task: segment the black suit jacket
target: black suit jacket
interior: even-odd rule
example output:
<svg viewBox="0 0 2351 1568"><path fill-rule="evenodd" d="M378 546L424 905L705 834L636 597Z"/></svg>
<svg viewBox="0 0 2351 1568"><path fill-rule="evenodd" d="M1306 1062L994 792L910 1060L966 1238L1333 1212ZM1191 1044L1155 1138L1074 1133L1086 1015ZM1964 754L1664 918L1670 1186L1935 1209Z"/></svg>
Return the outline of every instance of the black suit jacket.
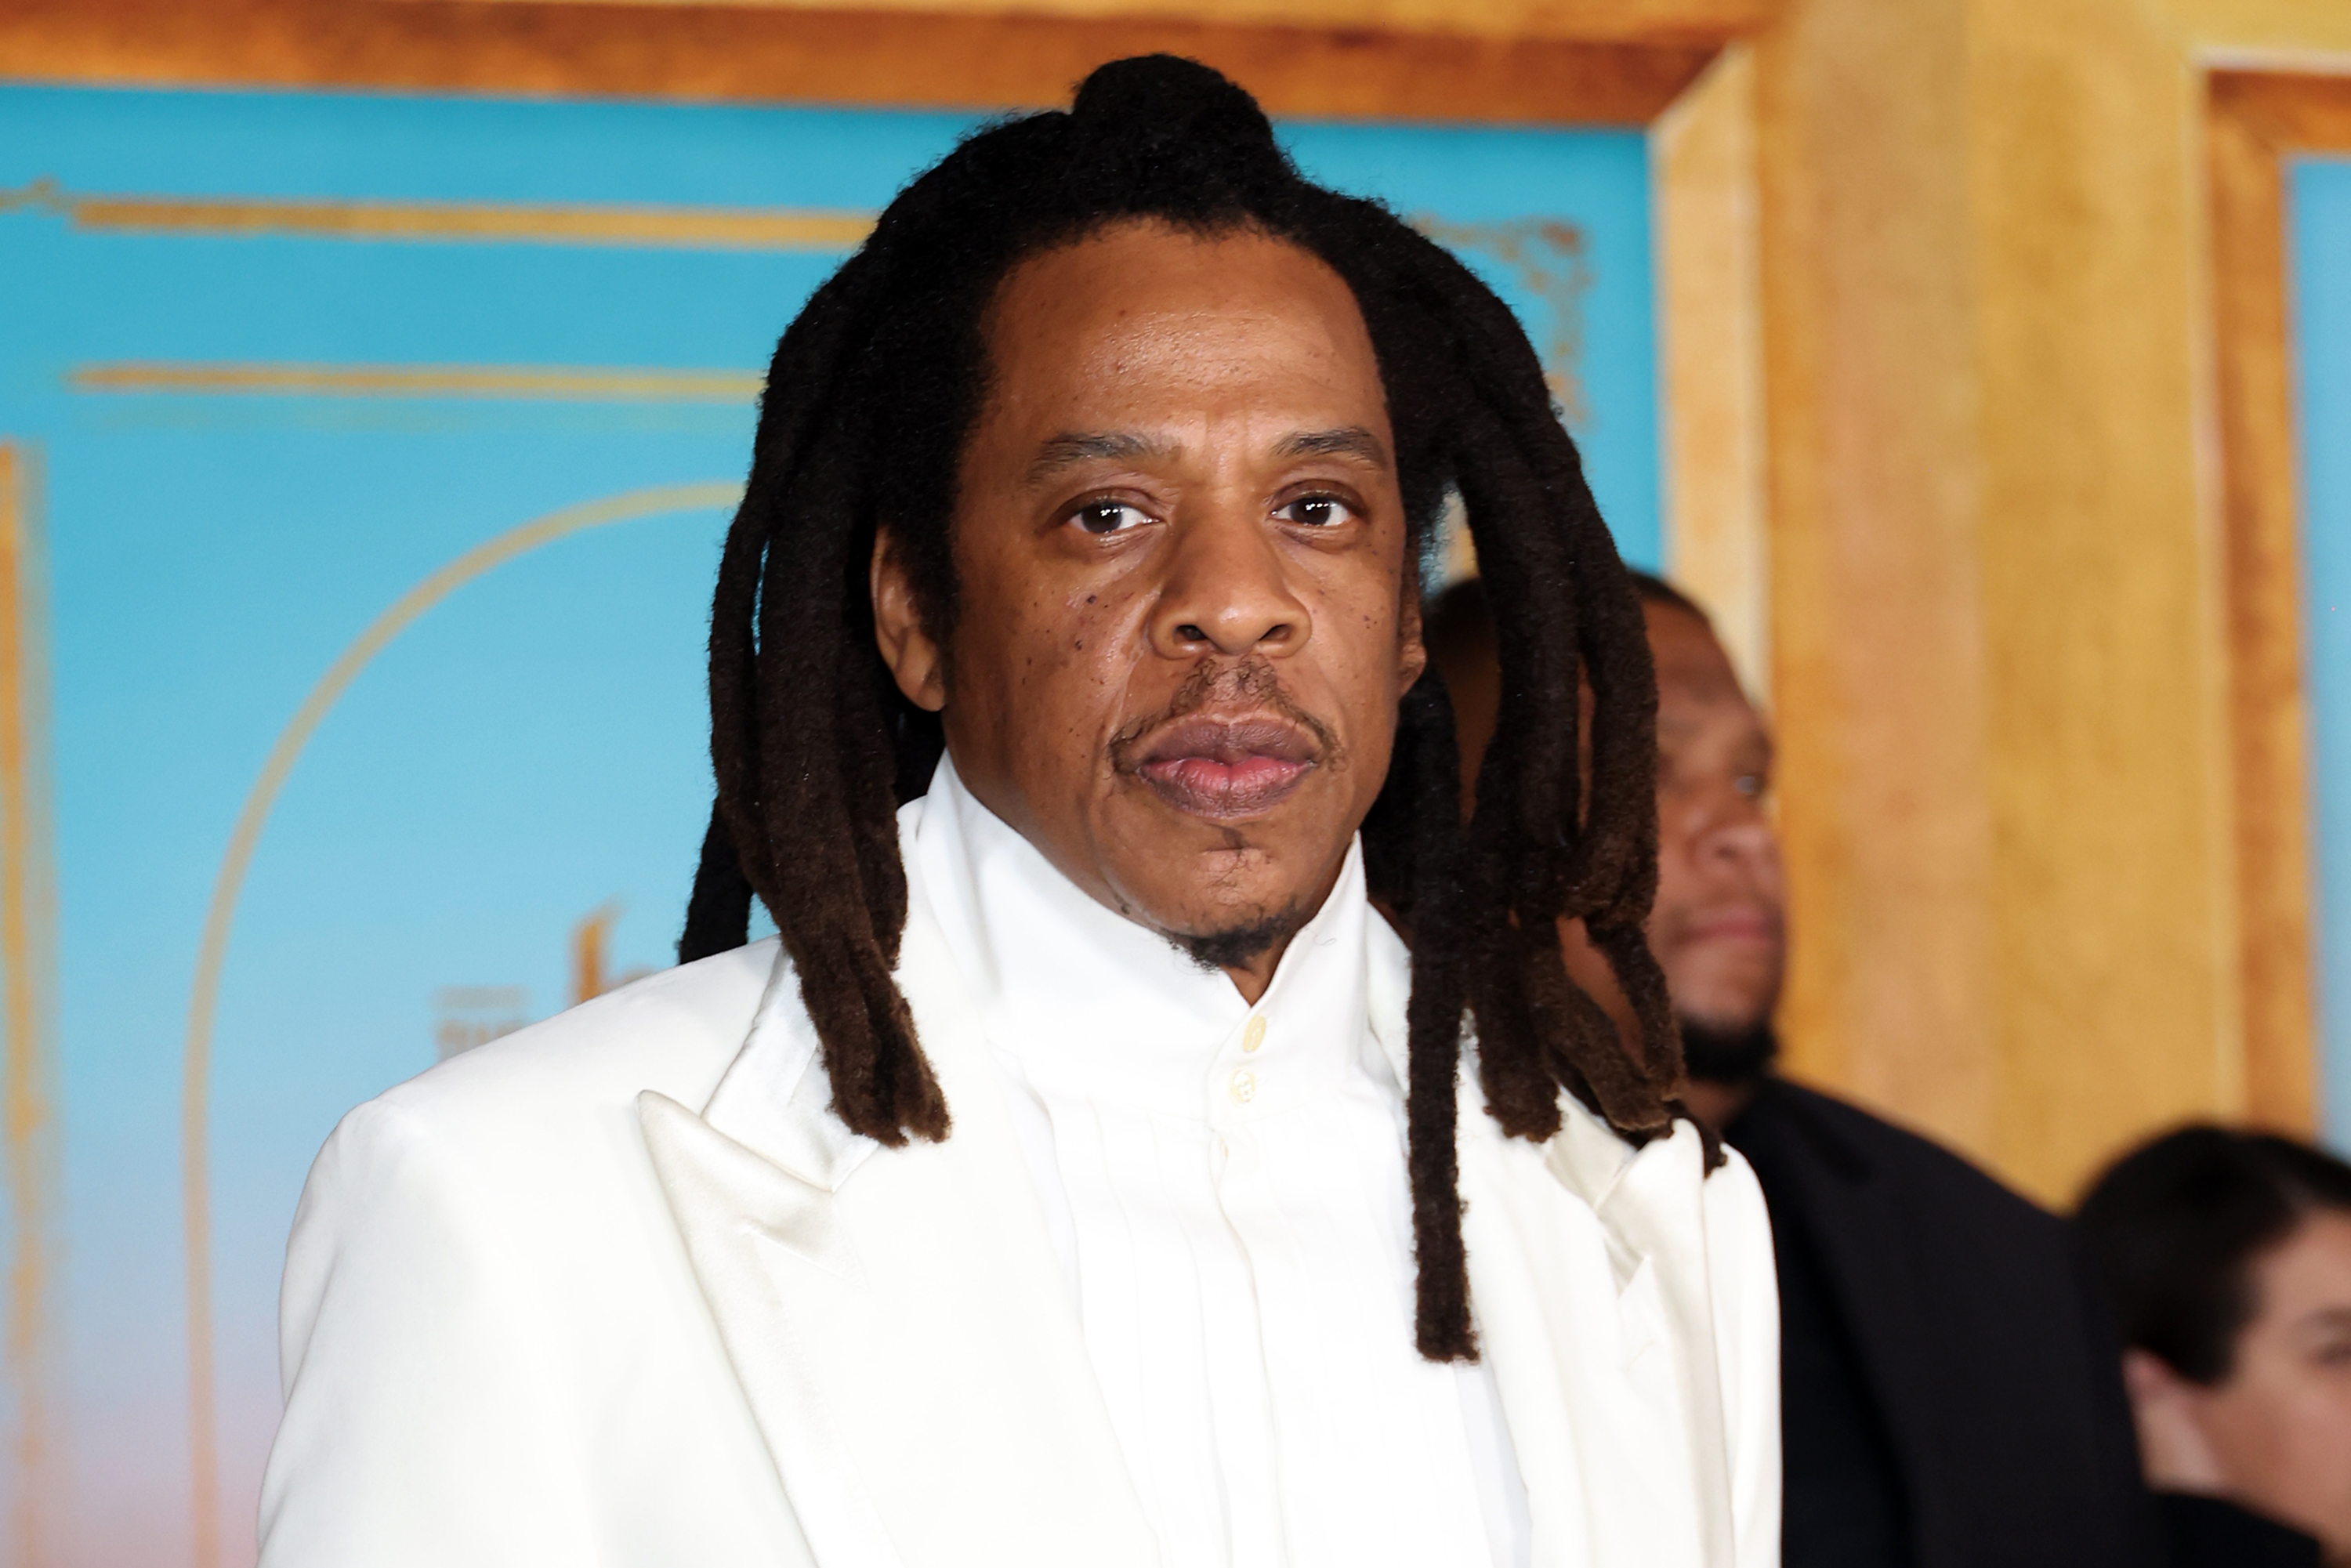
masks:
<svg viewBox="0 0 2351 1568"><path fill-rule="evenodd" d="M2143 1487L2111 1327L2062 1223L1942 1148L1829 1097L1772 1079L1726 1134L1754 1167L1771 1209L1789 1315L1782 1395L1789 1474L1788 1568L2101 1567L2161 1562L2152 1504ZM1867 1498L1889 1483L1895 1494L1879 1550L1869 1545Z"/></svg>

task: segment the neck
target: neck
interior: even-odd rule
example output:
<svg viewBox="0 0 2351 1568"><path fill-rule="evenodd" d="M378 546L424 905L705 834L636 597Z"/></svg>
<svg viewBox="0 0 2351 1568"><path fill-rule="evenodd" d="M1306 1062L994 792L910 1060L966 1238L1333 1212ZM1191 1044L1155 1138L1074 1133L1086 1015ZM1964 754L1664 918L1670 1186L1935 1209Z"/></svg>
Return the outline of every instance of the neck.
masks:
<svg viewBox="0 0 2351 1568"><path fill-rule="evenodd" d="M1243 964L1220 966L1245 1001L1253 1005L1263 996L1291 939L1284 935Z"/></svg>

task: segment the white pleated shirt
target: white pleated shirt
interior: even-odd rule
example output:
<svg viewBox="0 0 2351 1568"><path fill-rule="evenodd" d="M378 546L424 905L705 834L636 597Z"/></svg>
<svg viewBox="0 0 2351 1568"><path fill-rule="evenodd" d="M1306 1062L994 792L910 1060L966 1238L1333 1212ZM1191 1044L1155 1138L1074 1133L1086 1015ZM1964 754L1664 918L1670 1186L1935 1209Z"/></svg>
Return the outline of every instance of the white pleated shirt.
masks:
<svg viewBox="0 0 2351 1568"><path fill-rule="evenodd" d="M1522 1564L1531 1551L1524 1491L1487 1367L1429 1364L1413 1348L1414 1270L1403 1086L1369 1028L1366 943L1374 937L1358 846L1321 911L1293 940L1254 1008L1222 972L1204 970L1159 936L1094 902L972 796L944 761L912 827L921 883L977 1005L1123 1454L1169 1568L1371 1568L1379 1564Z"/></svg>

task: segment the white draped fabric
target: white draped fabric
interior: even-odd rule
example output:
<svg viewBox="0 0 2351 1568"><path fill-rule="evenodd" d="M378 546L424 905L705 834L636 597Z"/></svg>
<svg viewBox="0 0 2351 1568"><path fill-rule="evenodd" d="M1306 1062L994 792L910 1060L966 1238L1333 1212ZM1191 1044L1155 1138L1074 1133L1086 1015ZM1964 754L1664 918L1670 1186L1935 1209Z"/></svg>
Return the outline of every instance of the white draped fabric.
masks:
<svg viewBox="0 0 2351 1568"><path fill-rule="evenodd" d="M1523 1490L1488 1368L1429 1364L1413 1350L1413 1269L1402 1084L1368 1024L1366 942L1394 940L1368 905L1358 849L1320 911L1292 941L1256 1007L1228 979L1087 896L974 797L945 763L928 796L907 814L921 883L976 1006L1119 1443L1168 1568L1526 1562L1530 1544Z"/></svg>
<svg viewBox="0 0 2351 1568"><path fill-rule="evenodd" d="M1633 1148L1566 1095L1558 1134L1541 1145L1501 1135L1466 1078L1458 1136L1468 1274L1487 1370L1429 1366L1414 1356L1400 1092L1409 959L1364 904L1358 866L1291 948L1259 1007L1081 896L945 777L899 814L909 898L897 977L955 1121L951 1137L884 1147L840 1121L795 968L771 941L661 974L444 1064L350 1113L315 1165L288 1247L281 1328L287 1404L263 1490L263 1568L1186 1568L1207 1563L1471 1568L1521 1557L1537 1568L1774 1568L1778 1551L1778 1342L1767 1214L1738 1157L1708 1176L1693 1128Z"/></svg>

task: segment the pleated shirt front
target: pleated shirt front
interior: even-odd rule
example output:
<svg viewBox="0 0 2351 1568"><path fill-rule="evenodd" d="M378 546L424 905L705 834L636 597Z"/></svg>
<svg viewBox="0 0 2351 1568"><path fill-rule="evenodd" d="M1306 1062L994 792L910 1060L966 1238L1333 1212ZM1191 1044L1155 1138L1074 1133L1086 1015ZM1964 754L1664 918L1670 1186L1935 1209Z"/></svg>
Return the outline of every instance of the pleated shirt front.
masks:
<svg viewBox="0 0 2351 1568"><path fill-rule="evenodd" d="M1413 1349L1413 1265L1402 1083L1369 1029L1366 943L1392 940L1368 904L1358 847L1322 907L1290 944L1265 994L1251 1007L1222 971L1205 970L1157 935L1096 903L980 804L944 762L914 823L914 871L977 1007L1123 1453L1170 1568L1517 1563L1529 1551L1523 1491L1487 1370L1425 1363Z"/></svg>

